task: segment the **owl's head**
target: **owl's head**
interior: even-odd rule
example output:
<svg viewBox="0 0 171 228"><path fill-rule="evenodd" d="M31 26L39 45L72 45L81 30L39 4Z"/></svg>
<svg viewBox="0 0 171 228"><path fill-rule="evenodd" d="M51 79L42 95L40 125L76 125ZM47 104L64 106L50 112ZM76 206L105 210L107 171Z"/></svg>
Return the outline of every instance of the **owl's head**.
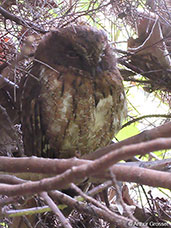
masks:
<svg viewBox="0 0 171 228"><path fill-rule="evenodd" d="M98 30L94 28L87 26L68 26L70 27L61 28L55 31L51 31L50 33L46 35L38 47L35 55L35 59L37 59L48 64L52 67L56 66L61 65L68 67L69 66L82 70L89 72L89 73L102 71L110 69L115 67L116 63L114 55L112 49L109 44L106 34L102 30Z"/></svg>

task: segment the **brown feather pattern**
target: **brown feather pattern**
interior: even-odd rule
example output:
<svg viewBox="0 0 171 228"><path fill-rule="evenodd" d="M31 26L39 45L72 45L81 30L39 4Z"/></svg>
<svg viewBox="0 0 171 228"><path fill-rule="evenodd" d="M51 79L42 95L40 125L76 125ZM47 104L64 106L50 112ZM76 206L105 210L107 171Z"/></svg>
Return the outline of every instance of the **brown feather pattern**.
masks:
<svg viewBox="0 0 171 228"><path fill-rule="evenodd" d="M35 155L45 157L52 157L65 158L75 156L79 156L93 151L108 144L121 127L121 123L126 115L126 102L122 80L119 72L116 67L116 61L106 36L103 31L92 28L88 26L69 26L71 27L62 28L52 32L44 37L37 49L33 66L25 81L22 94L21 118L25 151L28 156Z"/></svg>

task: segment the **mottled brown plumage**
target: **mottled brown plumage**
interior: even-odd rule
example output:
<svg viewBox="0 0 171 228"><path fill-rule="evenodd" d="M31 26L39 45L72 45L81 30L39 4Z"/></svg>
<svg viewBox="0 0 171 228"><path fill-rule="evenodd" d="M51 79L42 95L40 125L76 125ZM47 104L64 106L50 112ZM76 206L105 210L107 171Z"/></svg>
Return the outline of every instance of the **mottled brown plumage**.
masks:
<svg viewBox="0 0 171 228"><path fill-rule="evenodd" d="M45 157L52 157L65 158L75 156L79 156L93 151L110 143L114 135L120 128L122 120L126 114L126 106L124 90L120 74L116 67L116 61L106 36L103 31L86 26L69 26L71 27L61 28L46 35L38 47L35 56L33 66L26 79L22 95L22 111L21 118L25 152L27 156L35 155Z"/></svg>

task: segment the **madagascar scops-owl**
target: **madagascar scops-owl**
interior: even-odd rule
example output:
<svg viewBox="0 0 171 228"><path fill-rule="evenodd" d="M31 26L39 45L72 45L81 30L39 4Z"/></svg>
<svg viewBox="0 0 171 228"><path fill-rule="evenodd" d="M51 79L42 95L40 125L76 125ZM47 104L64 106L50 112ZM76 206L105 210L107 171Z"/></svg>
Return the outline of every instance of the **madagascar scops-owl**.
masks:
<svg viewBox="0 0 171 228"><path fill-rule="evenodd" d="M36 155L36 156L56 158L65 158L82 155L96 150L109 144L115 133L120 129L122 121L126 113L126 104L124 90L120 74L116 67L116 61L112 49L104 32L88 26L69 26L51 32L44 37L37 49L33 65L26 78L22 94L22 104L21 119L25 152L27 156Z"/></svg>

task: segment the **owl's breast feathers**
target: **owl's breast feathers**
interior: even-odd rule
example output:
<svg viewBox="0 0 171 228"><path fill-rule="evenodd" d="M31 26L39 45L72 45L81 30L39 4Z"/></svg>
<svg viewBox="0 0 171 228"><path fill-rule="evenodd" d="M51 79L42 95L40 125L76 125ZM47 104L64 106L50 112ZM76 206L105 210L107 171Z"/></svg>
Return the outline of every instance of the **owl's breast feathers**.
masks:
<svg viewBox="0 0 171 228"><path fill-rule="evenodd" d="M52 46L57 45L57 41L53 36L54 44L49 44L48 35L45 39L45 43L41 44L37 52L35 63L31 71L26 80L23 92L22 101L22 126L25 151L28 156L34 155L46 157L57 157L64 158L82 155L93 151L110 143L114 135L120 129L122 120L126 117L126 104L124 90L120 74L115 65L115 60L109 49L109 46L102 33L98 34L98 30L90 29L82 32L80 36L74 31L71 32L71 28L65 30L75 37L75 47L74 42L71 37L70 47L66 46L65 57L62 53L64 60L62 65L62 58L57 58L53 59L54 53L51 56L45 52L44 48L41 55L41 46L49 50ZM91 50L87 48L91 38L94 43L96 50ZM91 32L89 39L85 38L85 34ZM61 47L66 42L58 43L60 49L65 47ZM85 69L84 62L87 67L92 69ZM60 53L56 53L56 56L60 56ZM99 43L102 38L103 44ZM52 35L49 35L50 39L52 39ZM35 75L36 79L30 75ZM59 49L56 46L56 51Z"/></svg>

